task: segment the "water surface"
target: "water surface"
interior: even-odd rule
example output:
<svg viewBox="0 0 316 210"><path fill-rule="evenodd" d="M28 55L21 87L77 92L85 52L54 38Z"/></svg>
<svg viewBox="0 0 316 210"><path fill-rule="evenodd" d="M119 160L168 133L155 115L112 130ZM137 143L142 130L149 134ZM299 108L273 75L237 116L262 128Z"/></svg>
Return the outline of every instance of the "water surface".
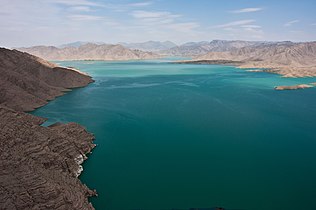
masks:
<svg viewBox="0 0 316 210"><path fill-rule="evenodd" d="M291 91L276 91L272 88L277 85L291 85L309 82L316 82L316 78L286 79L274 74L249 72L232 67L215 65L189 65L173 64L163 61L138 61L120 62L78 61L76 62L57 62L62 65L76 67L92 75L96 82L84 88L77 89L51 102L46 106L36 110L34 114L48 118L46 125L59 121L64 122L74 121L86 126L88 130L95 134L97 147L84 164L84 172L79 178L91 188L97 189L99 196L90 200L96 209L116 210L135 209L187 209L193 207L211 207L220 206L230 209L261 210L274 209L295 209L316 210L316 88Z"/></svg>

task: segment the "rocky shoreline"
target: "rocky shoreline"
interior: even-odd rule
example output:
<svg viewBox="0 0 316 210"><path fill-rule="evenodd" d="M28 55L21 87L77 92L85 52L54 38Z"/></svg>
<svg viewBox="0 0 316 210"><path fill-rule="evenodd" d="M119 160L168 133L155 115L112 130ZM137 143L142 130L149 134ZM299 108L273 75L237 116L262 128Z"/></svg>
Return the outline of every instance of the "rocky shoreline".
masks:
<svg viewBox="0 0 316 210"><path fill-rule="evenodd" d="M280 69L269 67L263 67L247 66L247 63L243 61L227 60L187 60L183 61L178 61L173 63L178 64L188 64L215 65L221 65L234 66L238 68L245 69L253 68L250 70L245 70L248 72L262 72L278 74L283 76L284 77L297 77L295 76L289 76L283 75ZM300 77L304 77L302 76L297 76Z"/></svg>
<svg viewBox="0 0 316 210"><path fill-rule="evenodd" d="M192 64L211 65L223 65L232 66L243 69L255 68L256 69L246 70L248 72L265 72L269 73L280 74L279 70L278 69L270 68L262 68L250 67L246 67L243 65L247 64L243 61L225 60L186 60L184 61L178 61L173 63L178 64Z"/></svg>
<svg viewBox="0 0 316 210"><path fill-rule="evenodd" d="M96 195L95 191L91 190L77 178L82 164L76 160L80 156L84 157L96 146L93 144L94 136L86 131L83 127L75 123L61 124L51 127L47 127L39 126L46 120L22 112L18 112L1 106L0 111L1 120L0 125L1 132L0 136L1 142L0 169L0 203L1 209L93 209L87 198Z"/></svg>
<svg viewBox="0 0 316 210"><path fill-rule="evenodd" d="M191 60L187 61L178 61L173 63L178 64L200 64L215 65L213 64L224 65L235 66L239 68L249 68L242 65L246 64L242 61L224 60L195 60L189 61ZM276 90L293 90L311 88L315 86L316 86L316 83L312 83L308 84L303 84L288 86L277 86L273 88ZM283 77L289 77L289 76L281 74L283 73L278 69L270 68L267 68L263 69L259 69L245 70L248 72L262 72L278 74L283 75ZM290 77L294 77L296 76L291 75ZM303 76L299 76L297 77L301 77Z"/></svg>
<svg viewBox="0 0 316 210"><path fill-rule="evenodd" d="M52 100L73 88L85 86L94 81L90 77L75 70L60 67L34 56L14 50L0 48L0 132L0 209L94 209L92 204L88 201L88 197L97 195L95 190L91 190L77 178L83 170L81 165L86 158L86 154L90 153L95 146L93 142L94 136L78 123L57 123L48 127L41 126L45 119L25 113L46 104L48 100Z"/></svg>
<svg viewBox="0 0 316 210"><path fill-rule="evenodd" d="M213 65L217 64L222 65L226 65L237 66L243 63L242 61L225 60L194 60L190 61L190 60L188 61L178 61L173 63L178 64L206 64Z"/></svg>
<svg viewBox="0 0 316 210"><path fill-rule="evenodd" d="M314 85L306 84L298 84L300 85L286 86L277 86L276 85L275 90L290 90L305 89L314 87Z"/></svg>

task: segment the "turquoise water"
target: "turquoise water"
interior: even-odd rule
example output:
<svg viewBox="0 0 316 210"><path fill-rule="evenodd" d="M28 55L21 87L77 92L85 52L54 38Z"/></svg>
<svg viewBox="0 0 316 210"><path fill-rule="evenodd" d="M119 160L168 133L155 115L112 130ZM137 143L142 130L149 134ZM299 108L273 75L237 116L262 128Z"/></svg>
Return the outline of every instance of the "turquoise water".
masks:
<svg viewBox="0 0 316 210"><path fill-rule="evenodd" d="M247 72L233 67L214 65L187 65L171 64L165 61L136 61L124 62L78 61L76 62L57 62L64 66L74 66L92 75L96 82L84 88L77 89L51 102L46 106L36 110L34 114L48 118L46 125L59 121L64 122L74 121L86 126L88 130L95 134L97 147L84 164L84 172L79 178L91 188L97 189L99 196L90 200L97 209L113 210L138 209L171 209L208 208L219 206L229 209L260 210L274 209L291 210L297 209L312 210L316 208L316 88L292 91L276 91L272 88L277 85L290 85L309 82L316 82L316 78L294 79L286 79L274 74Z"/></svg>

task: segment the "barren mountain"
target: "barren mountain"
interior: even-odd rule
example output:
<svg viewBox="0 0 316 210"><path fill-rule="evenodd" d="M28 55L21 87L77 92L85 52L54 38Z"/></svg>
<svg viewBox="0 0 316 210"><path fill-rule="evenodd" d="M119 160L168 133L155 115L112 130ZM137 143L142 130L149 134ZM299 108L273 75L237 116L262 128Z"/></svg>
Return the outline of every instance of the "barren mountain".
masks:
<svg viewBox="0 0 316 210"><path fill-rule="evenodd" d="M229 51L223 52L211 52L201 56L196 57L194 60L203 60L212 61L221 60L234 62L238 62L237 66L244 68L265 68L269 69L274 72L281 74L287 77L295 77L316 76L316 42L299 43L283 42L282 43L264 44L257 46L246 47Z"/></svg>
<svg viewBox="0 0 316 210"><path fill-rule="evenodd" d="M146 59L150 59L159 57L153 53L149 52L145 52L138 50L132 50L122 46L123 45L112 45L102 44L100 45L91 43L87 43L78 47L69 47L59 48L51 46L38 46L26 48L19 48L20 51L26 52L31 54L42 58L48 60L131 60Z"/></svg>
<svg viewBox="0 0 316 210"><path fill-rule="evenodd" d="M169 41L162 42L158 41L147 41L149 42L137 43L121 43L123 46L131 49L135 49L150 52L156 52L164 50L168 50L172 48L178 46L174 43Z"/></svg>
<svg viewBox="0 0 316 210"><path fill-rule="evenodd" d="M100 42L91 42L77 41L78 42L74 42L63 44L57 47L60 47L58 48L73 47L79 47L83 45L91 43L99 45L104 44L106 43Z"/></svg>
<svg viewBox="0 0 316 210"><path fill-rule="evenodd" d="M160 52L161 54L177 56L189 56L187 57L201 55L205 54L209 52L216 52L229 51L237 49L248 46L256 46L261 44L264 42L237 41L214 40L210 42L202 41L204 42L191 42L184 44L180 46L174 47L168 50L162 51Z"/></svg>
<svg viewBox="0 0 316 210"><path fill-rule="evenodd" d="M0 104L20 111L30 111L38 107L46 104L47 100L51 100L58 96L62 95L69 88L73 88L85 86L93 81L90 77L71 69L62 68L34 56L15 50L11 50L0 48L0 70L1 74L0 81Z"/></svg>
<svg viewBox="0 0 316 210"><path fill-rule="evenodd" d="M75 123L61 124L59 123L49 127L40 126L46 119L27 114L21 111L29 111L46 103L70 88L85 86L93 81L90 77L72 69L62 68L31 55L14 50L0 48L0 156L0 209L73 209L79 210L84 209L93 209L87 198L96 194L86 186L77 178L82 170L81 164L86 158L85 154L89 153L95 146L92 142L94 137L81 126Z"/></svg>

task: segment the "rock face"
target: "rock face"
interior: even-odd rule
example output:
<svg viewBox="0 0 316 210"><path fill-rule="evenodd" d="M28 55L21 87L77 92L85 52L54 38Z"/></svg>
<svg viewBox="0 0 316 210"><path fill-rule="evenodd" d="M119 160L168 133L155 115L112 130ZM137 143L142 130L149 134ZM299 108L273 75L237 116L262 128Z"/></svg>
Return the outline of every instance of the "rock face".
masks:
<svg viewBox="0 0 316 210"><path fill-rule="evenodd" d="M279 43L269 43L263 44L256 46L245 47L229 51L221 52L211 52L201 56L197 56L194 60L227 60L231 62L240 62L239 67L246 68L266 68L271 70L272 72L280 74L286 77L301 77L316 76L316 42L297 43L287 42L283 42Z"/></svg>
<svg viewBox="0 0 316 210"><path fill-rule="evenodd" d="M31 55L14 50L11 50L0 48L0 71L1 75L0 80L0 104L20 111L30 111L47 103L47 100L51 100L58 96L62 95L69 88L73 88L85 86L93 81L90 77L76 71L70 69L58 67L53 64Z"/></svg>
<svg viewBox="0 0 316 210"><path fill-rule="evenodd" d="M89 189L77 178L82 170L81 163L95 146L92 142L94 137L81 126L75 123L63 124L59 123L49 127L40 126L46 119L27 114L21 111L28 111L45 104L46 100L50 100L64 92L67 88L71 88L84 86L93 81L90 77L74 70L59 67L31 55L14 50L2 49L0 51L0 144L0 209L26 209L93 209L87 198L96 195L96 192Z"/></svg>
<svg viewBox="0 0 316 210"><path fill-rule="evenodd" d="M93 209L92 205L88 202L87 197L95 194L95 192L90 190L84 185L80 181L77 177L77 172L81 169L75 159L81 156L85 157L85 154L90 152L94 145L91 141L95 138L79 125L74 123L62 124L50 128L39 126L46 120L21 112L17 112L0 106L0 140L0 209Z"/></svg>
<svg viewBox="0 0 316 210"><path fill-rule="evenodd" d="M138 50L132 50L122 46L123 45L114 45L102 44L100 45L91 43L87 43L78 47L69 47L59 48L51 46L38 46L27 48L19 48L18 50L29 53L47 60L130 60L147 59L151 59L159 57L159 56L153 53L149 52L145 52Z"/></svg>

